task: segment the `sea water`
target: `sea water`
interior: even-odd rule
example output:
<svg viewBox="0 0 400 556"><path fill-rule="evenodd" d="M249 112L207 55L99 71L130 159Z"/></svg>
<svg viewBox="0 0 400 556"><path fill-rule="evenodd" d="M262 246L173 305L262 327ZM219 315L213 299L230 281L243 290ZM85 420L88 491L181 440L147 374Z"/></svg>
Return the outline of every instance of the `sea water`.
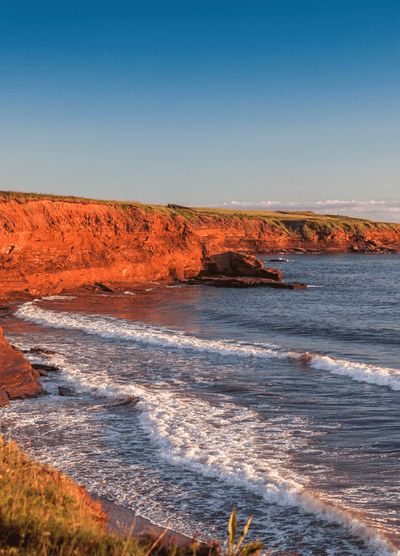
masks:
<svg viewBox="0 0 400 556"><path fill-rule="evenodd" d="M249 540L260 539L267 548L307 555L369 555L400 554L400 361L399 357L400 263L399 255L290 255L290 260L265 265L280 266L285 280L309 283L307 290L245 289L154 285L115 294L83 294L54 296L21 304L12 319L3 322L7 339L23 349L38 346L59 352L55 355L28 354L30 361L58 365L61 370L41 380L50 395L39 399L12 402L0 415L5 430L38 460L48 462L97 493L127 507L158 524L201 539L226 539L229 513L237 507L240 524L253 514ZM68 386L74 391L74 397L59 397L58 386Z"/></svg>

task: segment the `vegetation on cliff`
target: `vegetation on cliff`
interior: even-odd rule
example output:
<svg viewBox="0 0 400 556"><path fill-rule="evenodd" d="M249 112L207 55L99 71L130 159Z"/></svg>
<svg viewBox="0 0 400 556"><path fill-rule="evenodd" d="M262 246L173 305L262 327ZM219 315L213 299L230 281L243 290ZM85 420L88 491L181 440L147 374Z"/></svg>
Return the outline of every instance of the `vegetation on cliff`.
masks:
<svg viewBox="0 0 400 556"><path fill-rule="evenodd" d="M6 201L11 199L21 203L26 203L30 201L38 201L49 200L55 202L62 202L84 204L98 204L105 205L110 208L125 211L132 209L139 209L148 214L158 214L166 216L179 216L188 221L192 221L201 216L207 216L217 219L261 220L290 234L295 233L300 233L305 236L323 228L327 233L336 230L343 230L349 232L360 231L364 229L371 230L381 228L389 230L400 231L400 224L393 223L377 222L365 219L334 215L325 215L317 214L311 211L271 211L228 209L197 207L188 207L169 203L167 206L146 204L135 201L121 201L94 199L79 197L24 192L0 191L0 200Z"/></svg>

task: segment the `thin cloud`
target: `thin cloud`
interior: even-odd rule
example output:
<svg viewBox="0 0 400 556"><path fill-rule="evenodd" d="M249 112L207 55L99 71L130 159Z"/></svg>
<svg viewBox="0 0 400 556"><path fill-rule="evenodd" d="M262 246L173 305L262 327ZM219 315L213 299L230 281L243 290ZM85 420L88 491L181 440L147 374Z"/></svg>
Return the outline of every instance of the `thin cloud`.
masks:
<svg viewBox="0 0 400 556"><path fill-rule="evenodd" d="M400 199L386 200L366 200L362 201L354 200L341 200L335 199L315 202L301 202L263 201L256 202L244 201L233 201L219 205L212 205L213 207L218 208L247 209L256 210L279 210L312 211L318 214L326 214L339 215L388 222L400 222Z"/></svg>

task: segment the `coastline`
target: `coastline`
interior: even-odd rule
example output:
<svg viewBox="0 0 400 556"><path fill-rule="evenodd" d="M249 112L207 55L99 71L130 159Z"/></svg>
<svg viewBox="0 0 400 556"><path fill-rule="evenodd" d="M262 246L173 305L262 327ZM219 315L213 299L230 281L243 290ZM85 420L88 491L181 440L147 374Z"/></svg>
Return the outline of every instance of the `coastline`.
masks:
<svg viewBox="0 0 400 556"><path fill-rule="evenodd" d="M289 211L242 211L184 207L173 205L165 207L112 201L102 202L86 199L78 199L20 193L11 195L4 192L0 197L0 268L0 293L25 292L35 295L53 295L78 286L94 287L97 283L110 284L118 283L143 284L147 282L184 280L196 277L202 269L205 259L231 251L249 254L306 253L392 253L400 251L400 225L376 222L348 217Z"/></svg>
<svg viewBox="0 0 400 556"><path fill-rule="evenodd" d="M162 545L169 546L174 544L179 548L188 547L195 542L197 546L208 546L207 543L200 542L190 537L171 529L162 527L137 514L131 509L85 489L87 494L93 501L100 502L102 508L108 519L107 526L108 532L127 538L130 537L138 539L149 537L156 539L162 535ZM14 384L13 372L18 383L22 380L19 375L21 366L26 375L35 374L33 383L41 388L38 394L31 394L25 384L20 386L22 394L14 397L35 397L42 395L43 387L39 379L39 373L34 370L22 352L10 344L2 334L2 327L0 327L0 348L3 366L7 364L10 368L10 378L6 377L5 372L1 373L0 393L4 393L4 400L0 396L0 407L8 405L14 401L8 397L9 384ZM4 317L10 318L18 303L30 301L35 297L26 292L19 292L12 295L5 295L0 301L11 304L3 312L0 324L7 325L4 321ZM65 293L78 295L84 304L88 293L93 295L93 291L88 292L85 288L79 288ZM129 284L124 283L120 289L128 288ZM143 284L136 288L143 292ZM111 294L105 292L101 292L106 296ZM131 285L131 289L136 289ZM43 349L39 347L34 349Z"/></svg>
<svg viewBox="0 0 400 556"><path fill-rule="evenodd" d="M139 516L135 516L135 512L119 504L91 493L92 498L100 501L110 521L110 531L120 534L125 535L129 534L132 523L134 523L133 536L137 536L149 534L156 538L164 531L164 529L146 519ZM106 300L108 300L108 304L113 305L120 299L130 300L130 296L114 296L112 292L99 288L93 289L93 286L79 287L75 292L71 291L62 292L68 294L75 293L80 298L78 302L81 310L87 302L87 296L95 300L97 307L107 305ZM168 531L168 535L164 536L164 541L168 544L169 539L179 539L181 546L190 543L190 539L173 531ZM147 294L147 288L142 285L136 289L131 285L130 289L143 292L144 294L142 306L149 308L148 300L154 293ZM153 283L146 284L153 290L163 289L167 287L165 283L157 284ZM121 290L118 291L118 286L113 283L109 285L116 290L114 293L127 293ZM21 297L26 296L25 301L32 300L33 296L30 296L27 291ZM222 531L219 538L224 538L224 531ZM196 523L194 523L192 530L196 530ZM59 348L51 346L51 350ZM378 262L376 258L372 258L375 259L374 265ZM37 341L38 346L44 345ZM18 304L24 300L18 299ZM304 258L299 256L299 260ZM178 292L182 290L175 290Z"/></svg>
<svg viewBox="0 0 400 556"><path fill-rule="evenodd" d="M153 523L149 520L137 514L132 510L109 500L103 496L100 496L92 492L87 493L94 501L100 502L103 510L108 518L107 528L109 532L122 536L138 538L148 536L158 538L167 529L163 537L163 542L168 545L173 544L179 547L183 547L188 546L194 542L200 545L206 545L194 539L173 530L167 528L163 528Z"/></svg>

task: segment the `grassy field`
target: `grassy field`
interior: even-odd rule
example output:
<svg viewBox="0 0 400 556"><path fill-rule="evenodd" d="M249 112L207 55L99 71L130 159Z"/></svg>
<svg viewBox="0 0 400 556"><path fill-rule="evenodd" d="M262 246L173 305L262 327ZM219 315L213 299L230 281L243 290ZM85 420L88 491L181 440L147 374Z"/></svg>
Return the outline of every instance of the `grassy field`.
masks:
<svg viewBox="0 0 400 556"><path fill-rule="evenodd" d="M289 234L297 233L301 229L301 235L311 234L318 230L322 230L327 233L337 230L343 230L347 232L354 232L366 230L386 229L400 232L400 224L377 222L369 220L333 215L324 215L316 214L310 211L262 211L192 207L188 207L172 204L166 206L146 204L134 201L130 202L93 199L78 197L31 193L25 192L0 191L0 201L15 200L21 204L25 204L31 201L37 201L48 200L56 203L63 202L85 204L98 204L105 205L111 209L117 209L127 212L138 209L148 214L161 214L167 216L180 216L189 221L194 221L201 216L207 216L216 220L225 219L235 219L243 221L261 220L282 231Z"/></svg>

